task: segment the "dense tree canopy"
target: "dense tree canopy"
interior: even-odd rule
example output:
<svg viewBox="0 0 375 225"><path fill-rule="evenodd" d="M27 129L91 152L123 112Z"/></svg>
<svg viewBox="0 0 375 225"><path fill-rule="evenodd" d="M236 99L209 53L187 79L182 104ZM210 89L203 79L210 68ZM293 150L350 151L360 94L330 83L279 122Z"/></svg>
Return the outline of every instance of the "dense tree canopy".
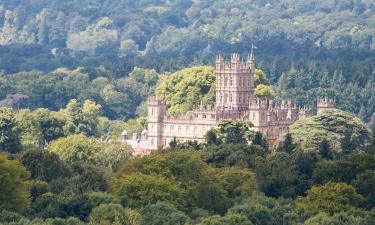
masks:
<svg viewBox="0 0 375 225"><path fill-rule="evenodd" d="M214 82L215 84L214 68L210 67L205 67L193 67L184 69L175 73L170 74L166 74L160 77L160 81L156 89L156 94L165 98L167 102L168 108L168 113L172 115L180 115L185 113L194 107L198 107L202 100L204 105L213 104L215 95Z"/></svg>
<svg viewBox="0 0 375 225"><path fill-rule="evenodd" d="M351 151L361 149L365 149L372 141L372 133L361 120L346 112L338 110L329 110L321 113L316 116L310 117L306 119L300 120L291 126L290 132L295 142L299 143L305 149L313 149L317 150L320 143L324 140L328 140L332 148L337 151Z"/></svg>

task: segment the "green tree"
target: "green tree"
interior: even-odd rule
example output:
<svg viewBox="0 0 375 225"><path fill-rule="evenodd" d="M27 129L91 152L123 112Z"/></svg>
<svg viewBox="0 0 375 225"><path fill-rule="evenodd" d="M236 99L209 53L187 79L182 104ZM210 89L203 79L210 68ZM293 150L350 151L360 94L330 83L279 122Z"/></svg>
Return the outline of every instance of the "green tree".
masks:
<svg viewBox="0 0 375 225"><path fill-rule="evenodd" d="M166 201L171 203L177 207L182 209L186 206L187 200L185 191L181 188L179 184L167 179L163 177L159 177L154 175L146 175L139 173L132 173L128 175L121 175L115 176L112 180L111 188L113 194L119 198L125 198L130 207L140 207L160 201Z"/></svg>
<svg viewBox="0 0 375 225"><path fill-rule="evenodd" d="M283 196L284 197L294 197L296 194L296 186L298 179L298 172L296 166L293 164L291 164L292 156L286 153L282 152L277 152L271 154L264 158L257 158L255 165L255 171L259 185L260 189L268 196L277 197Z"/></svg>
<svg viewBox="0 0 375 225"><path fill-rule="evenodd" d="M20 213L25 213L29 209L30 205L30 195L28 191L29 186L27 181L30 176L30 174L22 164L16 160L9 160L5 154L0 154L0 210L4 210L14 211Z"/></svg>
<svg viewBox="0 0 375 225"><path fill-rule="evenodd" d="M52 142L49 146L48 151L58 155L60 159L69 162L75 162L79 161L83 162L92 163L95 161L96 156L100 150L99 144L94 140L88 138L83 135L72 135L62 138L58 139Z"/></svg>
<svg viewBox="0 0 375 225"><path fill-rule="evenodd" d="M333 158L333 153L331 149L329 141L327 139L323 139L319 146L319 153L322 157L323 158L328 160L332 160Z"/></svg>
<svg viewBox="0 0 375 225"><path fill-rule="evenodd" d="M367 170L367 171L358 175L357 175L356 179L351 182L354 187L355 187L359 194L365 196L365 200L366 202L367 208L371 209L371 208L375 207L375 170Z"/></svg>
<svg viewBox="0 0 375 225"><path fill-rule="evenodd" d="M15 118L15 114L11 109L5 108L0 108L0 151L7 151L13 153L15 153L21 150L21 146L19 138L19 131L17 123Z"/></svg>
<svg viewBox="0 0 375 225"><path fill-rule="evenodd" d="M59 159L59 158L56 154L41 150L29 150L24 153L21 158L21 162L27 169L27 170L31 172L31 179L42 179L48 181L58 178L64 177L69 174L69 169L67 165Z"/></svg>
<svg viewBox="0 0 375 225"><path fill-rule="evenodd" d="M265 86L269 85L269 81L265 73L260 69L256 69L254 75L254 84L255 88L260 85L265 85Z"/></svg>
<svg viewBox="0 0 375 225"><path fill-rule="evenodd" d="M267 141L267 140L260 131L256 131L252 140L252 144L261 146L266 149L268 148Z"/></svg>
<svg viewBox="0 0 375 225"><path fill-rule="evenodd" d="M131 225L128 220L127 216L126 211L121 205L117 204L101 204L93 209L89 217L89 224L93 224L113 225L111 224L120 225Z"/></svg>
<svg viewBox="0 0 375 225"><path fill-rule="evenodd" d="M214 92L213 92L215 85L214 86L215 81L214 68L201 66L199 67L195 67L187 68L177 72L170 74L166 74L161 76L158 86L156 88L156 94L165 98L167 102L168 110L169 115L180 115L185 113L194 107L199 105L202 100L204 104L213 104L214 100Z"/></svg>
<svg viewBox="0 0 375 225"><path fill-rule="evenodd" d="M272 87L270 86L265 85L261 84L256 87L254 92L254 96L259 98L266 97L270 97L272 98L276 96L276 94Z"/></svg>
<svg viewBox="0 0 375 225"><path fill-rule="evenodd" d="M343 183L336 183L330 182L322 186L313 186L307 193L307 197L298 197L296 201L296 208L297 212L302 213L308 213L312 215L315 215L319 213L326 213L332 216L336 213L346 212L352 215L363 215L363 210L358 207L363 203L364 199L361 195L357 193L355 189L350 185Z"/></svg>
<svg viewBox="0 0 375 225"><path fill-rule="evenodd" d="M284 139L278 147L278 151L289 153L292 153L296 148L296 144L294 144L292 136L290 133L287 133L284 138Z"/></svg>
<svg viewBox="0 0 375 225"><path fill-rule="evenodd" d="M295 142L300 144L302 149L312 149L319 150L319 144L325 139L329 140L332 150L341 151L342 142L344 142L344 139L348 139L351 143L355 144L355 150L365 149L372 141L372 133L360 119L355 117L348 113L336 109L325 111L316 116L315 116L300 120L291 126L290 132L292 135Z"/></svg>
<svg viewBox="0 0 375 225"><path fill-rule="evenodd" d="M146 206L140 211L142 215L142 225L147 225L151 224L156 225L181 225L185 224L190 221L189 217L187 216L182 212L175 208L176 207L171 204L166 202L156 202L158 203L148 205Z"/></svg>
<svg viewBox="0 0 375 225"><path fill-rule="evenodd" d="M246 122L233 120L225 120L220 122L216 131L218 135L220 140L222 143L231 144L245 144L249 142L252 139L253 133L250 128L253 126L250 122Z"/></svg>

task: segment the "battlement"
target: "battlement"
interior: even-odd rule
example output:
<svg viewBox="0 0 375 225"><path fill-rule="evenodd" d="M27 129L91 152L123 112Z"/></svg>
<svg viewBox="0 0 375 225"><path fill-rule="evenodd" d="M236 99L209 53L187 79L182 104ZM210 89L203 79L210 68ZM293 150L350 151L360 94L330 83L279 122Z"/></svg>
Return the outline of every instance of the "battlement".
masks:
<svg viewBox="0 0 375 225"><path fill-rule="evenodd" d="M238 53L233 53L231 56L230 61L226 61L220 54L216 58L216 71L234 72L233 71L244 73L249 72L249 70L255 70L254 59L253 55L249 55L245 63L244 61Z"/></svg>
<svg viewBox="0 0 375 225"><path fill-rule="evenodd" d="M334 98L330 98L326 97L322 98L318 97L317 100L317 112L319 113L328 109L332 109L336 107L336 99Z"/></svg>
<svg viewBox="0 0 375 225"><path fill-rule="evenodd" d="M153 96L149 97L147 101L148 105L166 105L166 102L164 98L159 96Z"/></svg>

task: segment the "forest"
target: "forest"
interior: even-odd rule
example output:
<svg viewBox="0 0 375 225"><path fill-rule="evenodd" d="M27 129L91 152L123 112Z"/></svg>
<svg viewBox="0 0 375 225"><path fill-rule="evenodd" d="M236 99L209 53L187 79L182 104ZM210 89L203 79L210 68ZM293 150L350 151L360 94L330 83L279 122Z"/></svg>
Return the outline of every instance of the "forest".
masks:
<svg viewBox="0 0 375 225"><path fill-rule="evenodd" d="M86 224L169 225L372 225L375 219L375 3L370 0L222 0L68 0L0 0L0 225L82 225ZM251 129L252 124L235 121L223 121L218 128L207 132L205 143L172 141L167 148L142 157L133 157L131 147L121 141L124 129L131 135L141 133L147 126L147 98L155 94L167 99L168 115L182 115L201 103L214 105L215 97L214 60L219 54L228 60L234 51L246 58L253 44L257 70L254 76L256 97L270 96L280 100L292 100L298 105L310 105L315 114L317 97L336 97L337 108L299 121L293 125L278 146L268 146L265 137ZM104 135L111 136L113 140L103 144L98 140Z"/></svg>

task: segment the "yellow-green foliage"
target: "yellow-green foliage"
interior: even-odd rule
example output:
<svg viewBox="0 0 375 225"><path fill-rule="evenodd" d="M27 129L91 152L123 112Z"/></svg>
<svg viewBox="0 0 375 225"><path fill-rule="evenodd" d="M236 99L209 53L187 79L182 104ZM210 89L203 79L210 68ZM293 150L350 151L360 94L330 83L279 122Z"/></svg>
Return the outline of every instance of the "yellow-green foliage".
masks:
<svg viewBox="0 0 375 225"><path fill-rule="evenodd" d="M358 208L364 200L363 196L357 193L355 189L350 185L343 183L336 183L330 182L322 186L313 186L307 193L307 197L299 197L296 201L296 208L297 212L302 213L308 213L314 215L321 213L326 213L330 215L337 213L343 212L347 212L353 215L360 215L364 212Z"/></svg>
<svg viewBox="0 0 375 225"><path fill-rule="evenodd" d="M255 96L260 98L261 97L272 97L276 96L276 94L272 87L267 85L261 84L259 84L255 89L254 94Z"/></svg>
<svg viewBox="0 0 375 225"><path fill-rule="evenodd" d="M341 151L341 144L346 136L349 136L350 140L357 146L357 149L362 149L372 141L372 133L360 119L346 112L335 109L331 109L323 112L315 116L300 120L291 126L290 132L295 142L301 144L302 149L317 149L322 140L327 139L330 143L331 148L337 151Z"/></svg>
<svg viewBox="0 0 375 225"><path fill-rule="evenodd" d="M214 102L215 92L215 81L214 68L206 66L198 66L196 67L187 68L177 72L169 74L165 74L161 76L159 83L156 89L156 93L157 95L165 97L168 107L168 113L171 115L180 115L185 113L189 110L194 106L200 104L201 100L206 104L210 104Z"/></svg>
<svg viewBox="0 0 375 225"><path fill-rule="evenodd" d="M254 75L254 87L257 87L259 85L269 85L269 81L266 75L262 70L258 69L256 69Z"/></svg>
<svg viewBox="0 0 375 225"><path fill-rule="evenodd" d="M15 160L9 160L5 154L0 154L0 211L4 210L15 211L19 213L24 213L30 206L30 195L28 191L29 186L27 180L30 176L30 173L26 169L19 161Z"/></svg>
<svg viewBox="0 0 375 225"><path fill-rule="evenodd" d="M83 135L73 135L61 138L60 138L52 142L49 147L49 151L54 153L58 155L60 159L69 162L74 162L78 161L81 162L90 163L101 166L106 167L114 167L118 163L123 161L131 157L131 147L125 143L120 142L115 140L111 142L107 143L101 143L96 139L92 138L88 138Z"/></svg>

